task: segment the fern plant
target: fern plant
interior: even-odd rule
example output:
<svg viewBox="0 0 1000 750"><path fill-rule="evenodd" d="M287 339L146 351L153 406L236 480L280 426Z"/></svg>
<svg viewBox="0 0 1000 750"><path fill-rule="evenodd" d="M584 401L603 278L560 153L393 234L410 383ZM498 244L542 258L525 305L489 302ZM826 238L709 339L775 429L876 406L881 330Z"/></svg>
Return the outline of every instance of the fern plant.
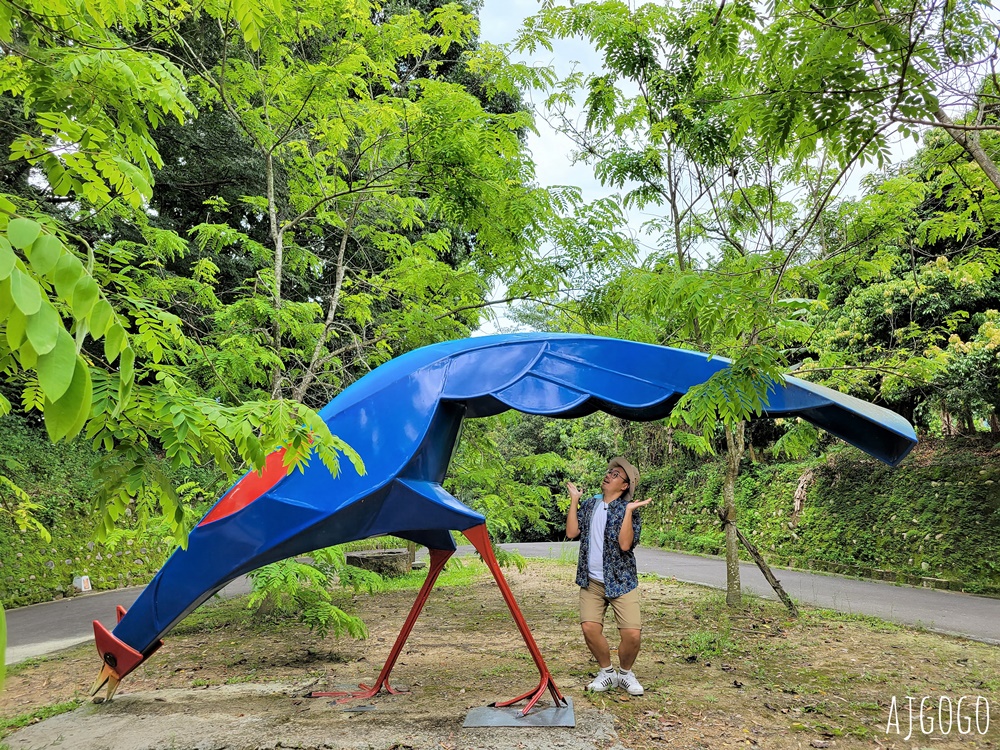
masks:
<svg viewBox="0 0 1000 750"><path fill-rule="evenodd" d="M367 628L361 618L350 614L333 604L329 589L335 578L343 585L358 591L374 593L385 589L385 580L378 574L349 566L342 548L335 546L314 551L308 559L287 559L264 566L250 573L252 591L248 600L248 607L257 610L257 614L289 615L296 614L298 619L323 638L332 633L336 637L347 635L356 639L368 638Z"/></svg>

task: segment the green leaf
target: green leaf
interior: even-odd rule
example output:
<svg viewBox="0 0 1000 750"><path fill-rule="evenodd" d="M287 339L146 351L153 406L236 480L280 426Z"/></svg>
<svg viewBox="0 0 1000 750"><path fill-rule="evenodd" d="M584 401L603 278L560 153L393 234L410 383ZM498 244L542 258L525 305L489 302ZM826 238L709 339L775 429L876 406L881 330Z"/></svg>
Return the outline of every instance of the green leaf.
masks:
<svg viewBox="0 0 1000 750"><path fill-rule="evenodd" d="M91 312L99 296L99 288L96 282L88 275L84 275L77 283L72 293L72 298L71 305L74 317L81 319L86 318Z"/></svg>
<svg viewBox="0 0 1000 750"><path fill-rule="evenodd" d="M32 315L40 309L42 300L41 290L35 280L20 270L15 268L11 274L11 295L15 304L20 311L26 315Z"/></svg>
<svg viewBox="0 0 1000 750"><path fill-rule="evenodd" d="M10 291L11 286L9 278L0 280L0 321L5 320L14 308L14 303Z"/></svg>
<svg viewBox="0 0 1000 750"><path fill-rule="evenodd" d="M7 229L7 234L10 241L13 246L18 249L23 250L27 248L33 243L40 233L41 227L38 223L32 220L24 218L14 218L9 223Z"/></svg>
<svg viewBox="0 0 1000 750"><path fill-rule="evenodd" d="M114 361L122 350L125 344L126 338L126 333L123 327L119 323L115 323L107 332L104 346L106 359L110 363Z"/></svg>
<svg viewBox="0 0 1000 750"><path fill-rule="evenodd" d="M131 347L127 347L122 351L119 366L120 370L119 387L119 404L125 404L130 396L134 381L134 370L135 352Z"/></svg>
<svg viewBox="0 0 1000 750"><path fill-rule="evenodd" d="M16 265L17 257L10 245L5 239L0 238L0 280L6 279L10 276Z"/></svg>
<svg viewBox="0 0 1000 750"><path fill-rule="evenodd" d="M92 400L92 387L89 369L82 358L77 355L70 385L61 398L53 402L46 398L44 412L45 427L51 440L55 442L64 438L70 438L79 433L90 413Z"/></svg>
<svg viewBox="0 0 1000 750"><path fill-rule="evenodd" d="M59 331L64 330L62 321L56 310L48 301L44 300L38 312L27 317L26 330L27 336L35 350L40 355L47 354L56 346L57 338Z"/></svg>
<svg viewBox="0 0 1000 750"><path fill-rule="evenodd" d="M37 368L40 385L48 401L57 401L64 395L71 385L77 360L76 346L73 337L60 326L56 343L53 349L39 358Z"/></svg>
<svg viewBox="0 0 1000 750"><path fill-rule="evenodd" d="M263 9L257 0L236 0L233 4L235 15L247 44L253 50L258 50L260 46L260 31L266 27L267 23L263 15Z"/></svg>
<svg viewBox="0 0 1000 750"><path fill-rule="evenodd" d="M31 266L40 275L48 274L55 267L63 252L63 246L59 239L53 235L45 234L38 237L31 246L30 257Z"/></svg>
<svg viewBox="0 0 1000 750"><path fill-rule="evenodd" d="M88 322L91 335L96 339L104 335L113 317L113 311L111 306L105 299L100 299L94 306Z"/></svg>
<svg viewBox="0 0 1000 750"><path fill-rule="evenodd" d="M57 263L54 273L54 281L57 294L68 303L72 303L74 290L76 286L85 272L81 261L74 255L67 253Z"/></svg>
<svg viewBox="0 0 1000 750"><path fill-rule="evenodd" d="M13 308L7 317L6 336L9 348L15 351L20 348L26 336L26 316L17 309Z"/></svg>
<svg viewBox="0 0 1000 750"><path fill-rule="evenodd" d="M38 355L34 348L29 341L25 340L18 351L18 356L21 366L25 369L34 369L38 360Z"/></svg>

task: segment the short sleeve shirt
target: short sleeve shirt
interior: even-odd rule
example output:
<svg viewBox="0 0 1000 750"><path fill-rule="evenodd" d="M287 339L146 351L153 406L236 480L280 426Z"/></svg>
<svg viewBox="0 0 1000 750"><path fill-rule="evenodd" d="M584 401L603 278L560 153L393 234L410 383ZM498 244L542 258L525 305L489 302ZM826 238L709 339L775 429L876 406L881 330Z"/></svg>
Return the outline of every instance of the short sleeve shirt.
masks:
<svg viewBox="0 0 1000 750"><path fill-rule="evenodd" d="M623 498L619 498L607 505L607 520L603 535L603 582L605 589L605 595L609 598L616 598L627 593L638 586L636 562L633 550L639 544L641 532L641 517L638 510L633 510L632 519L634 536L631 548L627 551L621 550L618 540L624 518L627 501ZM588 587L590 578L589 567L591 540L591 525L593 514L598 504L604 505L602 496L595 496L582 502L578 511L578 521L581 532L581 542L576 582L580 587Z"/></svg>

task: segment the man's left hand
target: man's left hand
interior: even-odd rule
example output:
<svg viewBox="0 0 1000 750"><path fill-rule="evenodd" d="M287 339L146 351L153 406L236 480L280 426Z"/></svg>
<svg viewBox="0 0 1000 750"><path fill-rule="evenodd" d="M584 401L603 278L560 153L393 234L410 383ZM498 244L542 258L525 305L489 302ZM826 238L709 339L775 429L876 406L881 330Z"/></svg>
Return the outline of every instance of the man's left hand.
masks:
<svg viewBox="0 0 1000 750"><path fill-rule="evenodd" d="M631 502L626 505L626 510L631 511L646 506L652 502L652 498L648 498L642 501L635 501Z"/></svg>

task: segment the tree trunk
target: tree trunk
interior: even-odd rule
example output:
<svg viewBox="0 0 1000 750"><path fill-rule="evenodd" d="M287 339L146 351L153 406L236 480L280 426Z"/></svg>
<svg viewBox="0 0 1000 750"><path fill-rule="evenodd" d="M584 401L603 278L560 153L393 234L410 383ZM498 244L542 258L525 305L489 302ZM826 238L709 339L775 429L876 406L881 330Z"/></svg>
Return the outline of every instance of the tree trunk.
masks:
<svg viewBox="0 0 1000 750"><path fill-rule="evenodd" d="M346 270L345 261L346 248L354 227L354 222L363 199L359 197L355 201L345 227L339 244L334 287L329 297L328 308L323 330L317 340L309 363L298 385L293 391L292 398L299 401L303 401L306 393L319 372L321 367L326 345L332 330L342 292Z"/></svg>
<svg viewBox="0 0 1000 750"><path fill-rule="evenodd" d="M951 416L943 401L941 403L941 408L942 432L947 437L954 437L955 433L953 427Z"/></svg>
<svg viewBox="0 0 1000 750"><path fill-rule="evenodd" d="M740 464L745 448L745 422L740 422L734 427L725 427L727 449L726 471L723 488L723 497L724 503L721 515L723 520L726 537L726 557L727 583L726 604L731 608L739 608L742 604L740 575L739 542L736 526L735 486Z"/></svg>
<svg viewBox="0 0 1000 750"><path fill-rule="evenodd" d="M790 522L790 526L794 529L797 524L799 516L804 508L808 486L814 481L814 471L810 468L800 476L793 498L793 511Z"/></svg>
<svg viewBox="0 0 1000 750"><path fill-rule="evenodd" d="M266 192L270 230L272 241L274 245L273 289L274 303L274 316L272 333L275 355L280 358L281 346L281 334L280 317L282 302L283 246L283 232L278 224L277 210L274 180L274 169L273 154L269 151L266 155L265 166ZM272 374L272 398L278 399L280 393L281 368L276 366Z"/></svg>
<svg viewBox="0 0 1000 750"><path fill-rule="evenodd" d="M976 435L976 430L975 423L971 408L967 407L962 410L962 421L964 433L968 435Z"/></svg>
<svg viewBox="0 0 1000 750"><path fill-rule="evenodd" d="M982 147L979 141L978 133L953 127L955 122L941 108L935 112L935 119L940 123L942 128L973 158L993 184L1000 190L1000 170Z"/></svg>

